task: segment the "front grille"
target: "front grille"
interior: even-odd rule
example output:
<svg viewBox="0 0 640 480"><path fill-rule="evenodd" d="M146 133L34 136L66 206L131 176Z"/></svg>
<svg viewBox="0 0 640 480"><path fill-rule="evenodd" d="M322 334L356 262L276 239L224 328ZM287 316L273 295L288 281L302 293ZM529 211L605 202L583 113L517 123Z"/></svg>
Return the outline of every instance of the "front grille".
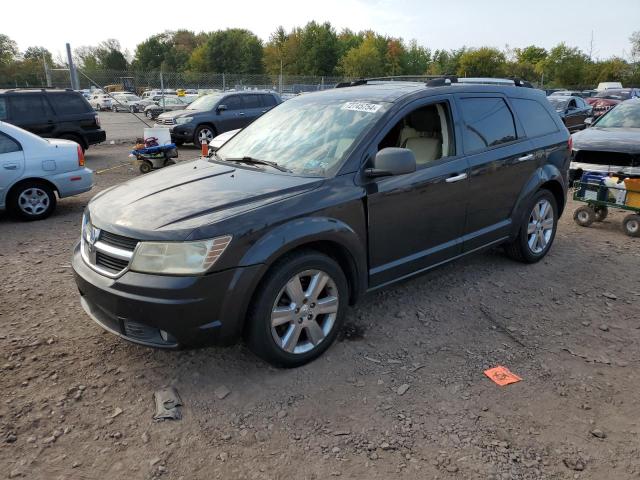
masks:
<svg viewBox="0 0 640 480"><path fill-rule="evenodd" d="M165 118L163 119L158 119L158 123L160 124L167 125L174 125L175 123L174 119L172 118Z"/></svg>
<svg viewBox="0 0 640 480"><path fill-rule="evenodd" d="M137 245L138 240L118 235L102 230L99 239L105 243L116 247L123 248L129 250L134 250Z"/></svg>
<svg viewBox="0 0 640 480"><path fill-rule="evenodd" d="M108 255L97 250L96 255L96 265L101 268L105 269L113 273L118 273L123 270L128 266L129 261L119 259Z"/></svg>

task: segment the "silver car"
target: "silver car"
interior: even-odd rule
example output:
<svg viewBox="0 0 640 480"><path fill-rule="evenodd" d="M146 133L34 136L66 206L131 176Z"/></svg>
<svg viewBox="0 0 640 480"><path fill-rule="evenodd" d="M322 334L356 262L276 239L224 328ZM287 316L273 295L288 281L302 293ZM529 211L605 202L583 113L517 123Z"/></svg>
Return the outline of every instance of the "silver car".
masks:
<svg viewBox="0 0 640 480"><path fill-rule="evenodd" d="M0 211L7 210L12 214L24 220L40 220L49 216L56 208L56 194L61 198L76 195L91 190L94 180L92 171L84 166L84 155L80 146L75 142L68 140L42 138L13 125L0 121Z"/></svg>
<svg viewBox="0 0 640 480"><path fill-rule="evenodd" d="M153 119L165 111L172 111L185 109L189 102L185 101L180 97L176 96L164 96L164 100L162 97L153 97L154 102L156 102L144 107L144 112L147 118Z"/></svg>
<svg viewBox="0 0 640 480"><path fill-rule="evenodd" d="M111 108L112 112L127 111L135 113L144 111L145 107L154 103L151 101L142 99L136 95L129 93L113 93L112 96Z"/></svg>

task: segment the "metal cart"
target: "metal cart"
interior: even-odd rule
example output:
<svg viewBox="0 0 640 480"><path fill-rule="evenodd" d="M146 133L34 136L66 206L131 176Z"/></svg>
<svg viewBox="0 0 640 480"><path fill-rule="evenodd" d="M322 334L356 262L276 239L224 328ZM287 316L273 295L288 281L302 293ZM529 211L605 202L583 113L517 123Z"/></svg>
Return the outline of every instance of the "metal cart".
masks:
<svg viewBox="0 0 640 480"><path fill-rule="evenodd" d="M144 174L156 169L171 165L176 162L172 159L178 157L178 152L175 144L169 144L136 149L132 151L130 156L135 157L135 162L138 164L140 172Z"/></svg>
<svg viewBox="0 0 640 480"><path fill-rule="evenodd" d="M631 237L640 237L640 190L635 190L609 185L586 182L574 182L575 189L573 196L574 200L588 204L575 209L573 218L577 224L584 227L588 227L594 222L602 222L607 216L610 208L634 212L625 216L622 223L623 231Z"/></svg>

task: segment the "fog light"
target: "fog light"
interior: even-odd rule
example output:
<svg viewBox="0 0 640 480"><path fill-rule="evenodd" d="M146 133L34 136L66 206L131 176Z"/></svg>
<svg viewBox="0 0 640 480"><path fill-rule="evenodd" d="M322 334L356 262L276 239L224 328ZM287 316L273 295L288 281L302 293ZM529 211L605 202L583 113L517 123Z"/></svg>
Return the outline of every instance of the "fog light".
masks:
<svg viewBox="0 0 640 480"><path fill-rule="evenodd" d="M166 331L162 330L160 330L160 335L162 339L166 342L169 340L170 335Z"/></svg>

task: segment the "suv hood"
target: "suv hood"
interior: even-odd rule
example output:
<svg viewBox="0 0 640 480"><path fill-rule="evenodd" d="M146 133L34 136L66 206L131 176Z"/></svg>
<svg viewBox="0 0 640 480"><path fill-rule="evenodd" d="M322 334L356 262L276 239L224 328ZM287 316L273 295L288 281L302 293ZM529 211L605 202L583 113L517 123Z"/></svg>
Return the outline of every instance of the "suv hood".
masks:
<svg viewBox="0 0 640 480"><path fill-rule="evenodd" d="M199 110L187 110L181 109L183 110L168 111L161 114L158 118L162 118L163 119L168 118L172 118L174 119L178 117L187 116L192 116L196 114L203 112Z"/></svg>
<svg viewBox="0 0 640 480"><path fill-rule="evenodd" d="M92 223L98 227L114 233L143 240L156 239L185 240L193 230L302 193L320 185L323 179L289 175L201 160L175 165L121 184L99 194L89 203L88 208Z"/></svg>
<svg viewBox="0 0 640 480"><path fill-rule="evenodd" d="M584 150L589 150L615 152L621 152L631 154L640 154L640 128L599 128L597 125L573 134L573 147L575 151Z"/></svg>

